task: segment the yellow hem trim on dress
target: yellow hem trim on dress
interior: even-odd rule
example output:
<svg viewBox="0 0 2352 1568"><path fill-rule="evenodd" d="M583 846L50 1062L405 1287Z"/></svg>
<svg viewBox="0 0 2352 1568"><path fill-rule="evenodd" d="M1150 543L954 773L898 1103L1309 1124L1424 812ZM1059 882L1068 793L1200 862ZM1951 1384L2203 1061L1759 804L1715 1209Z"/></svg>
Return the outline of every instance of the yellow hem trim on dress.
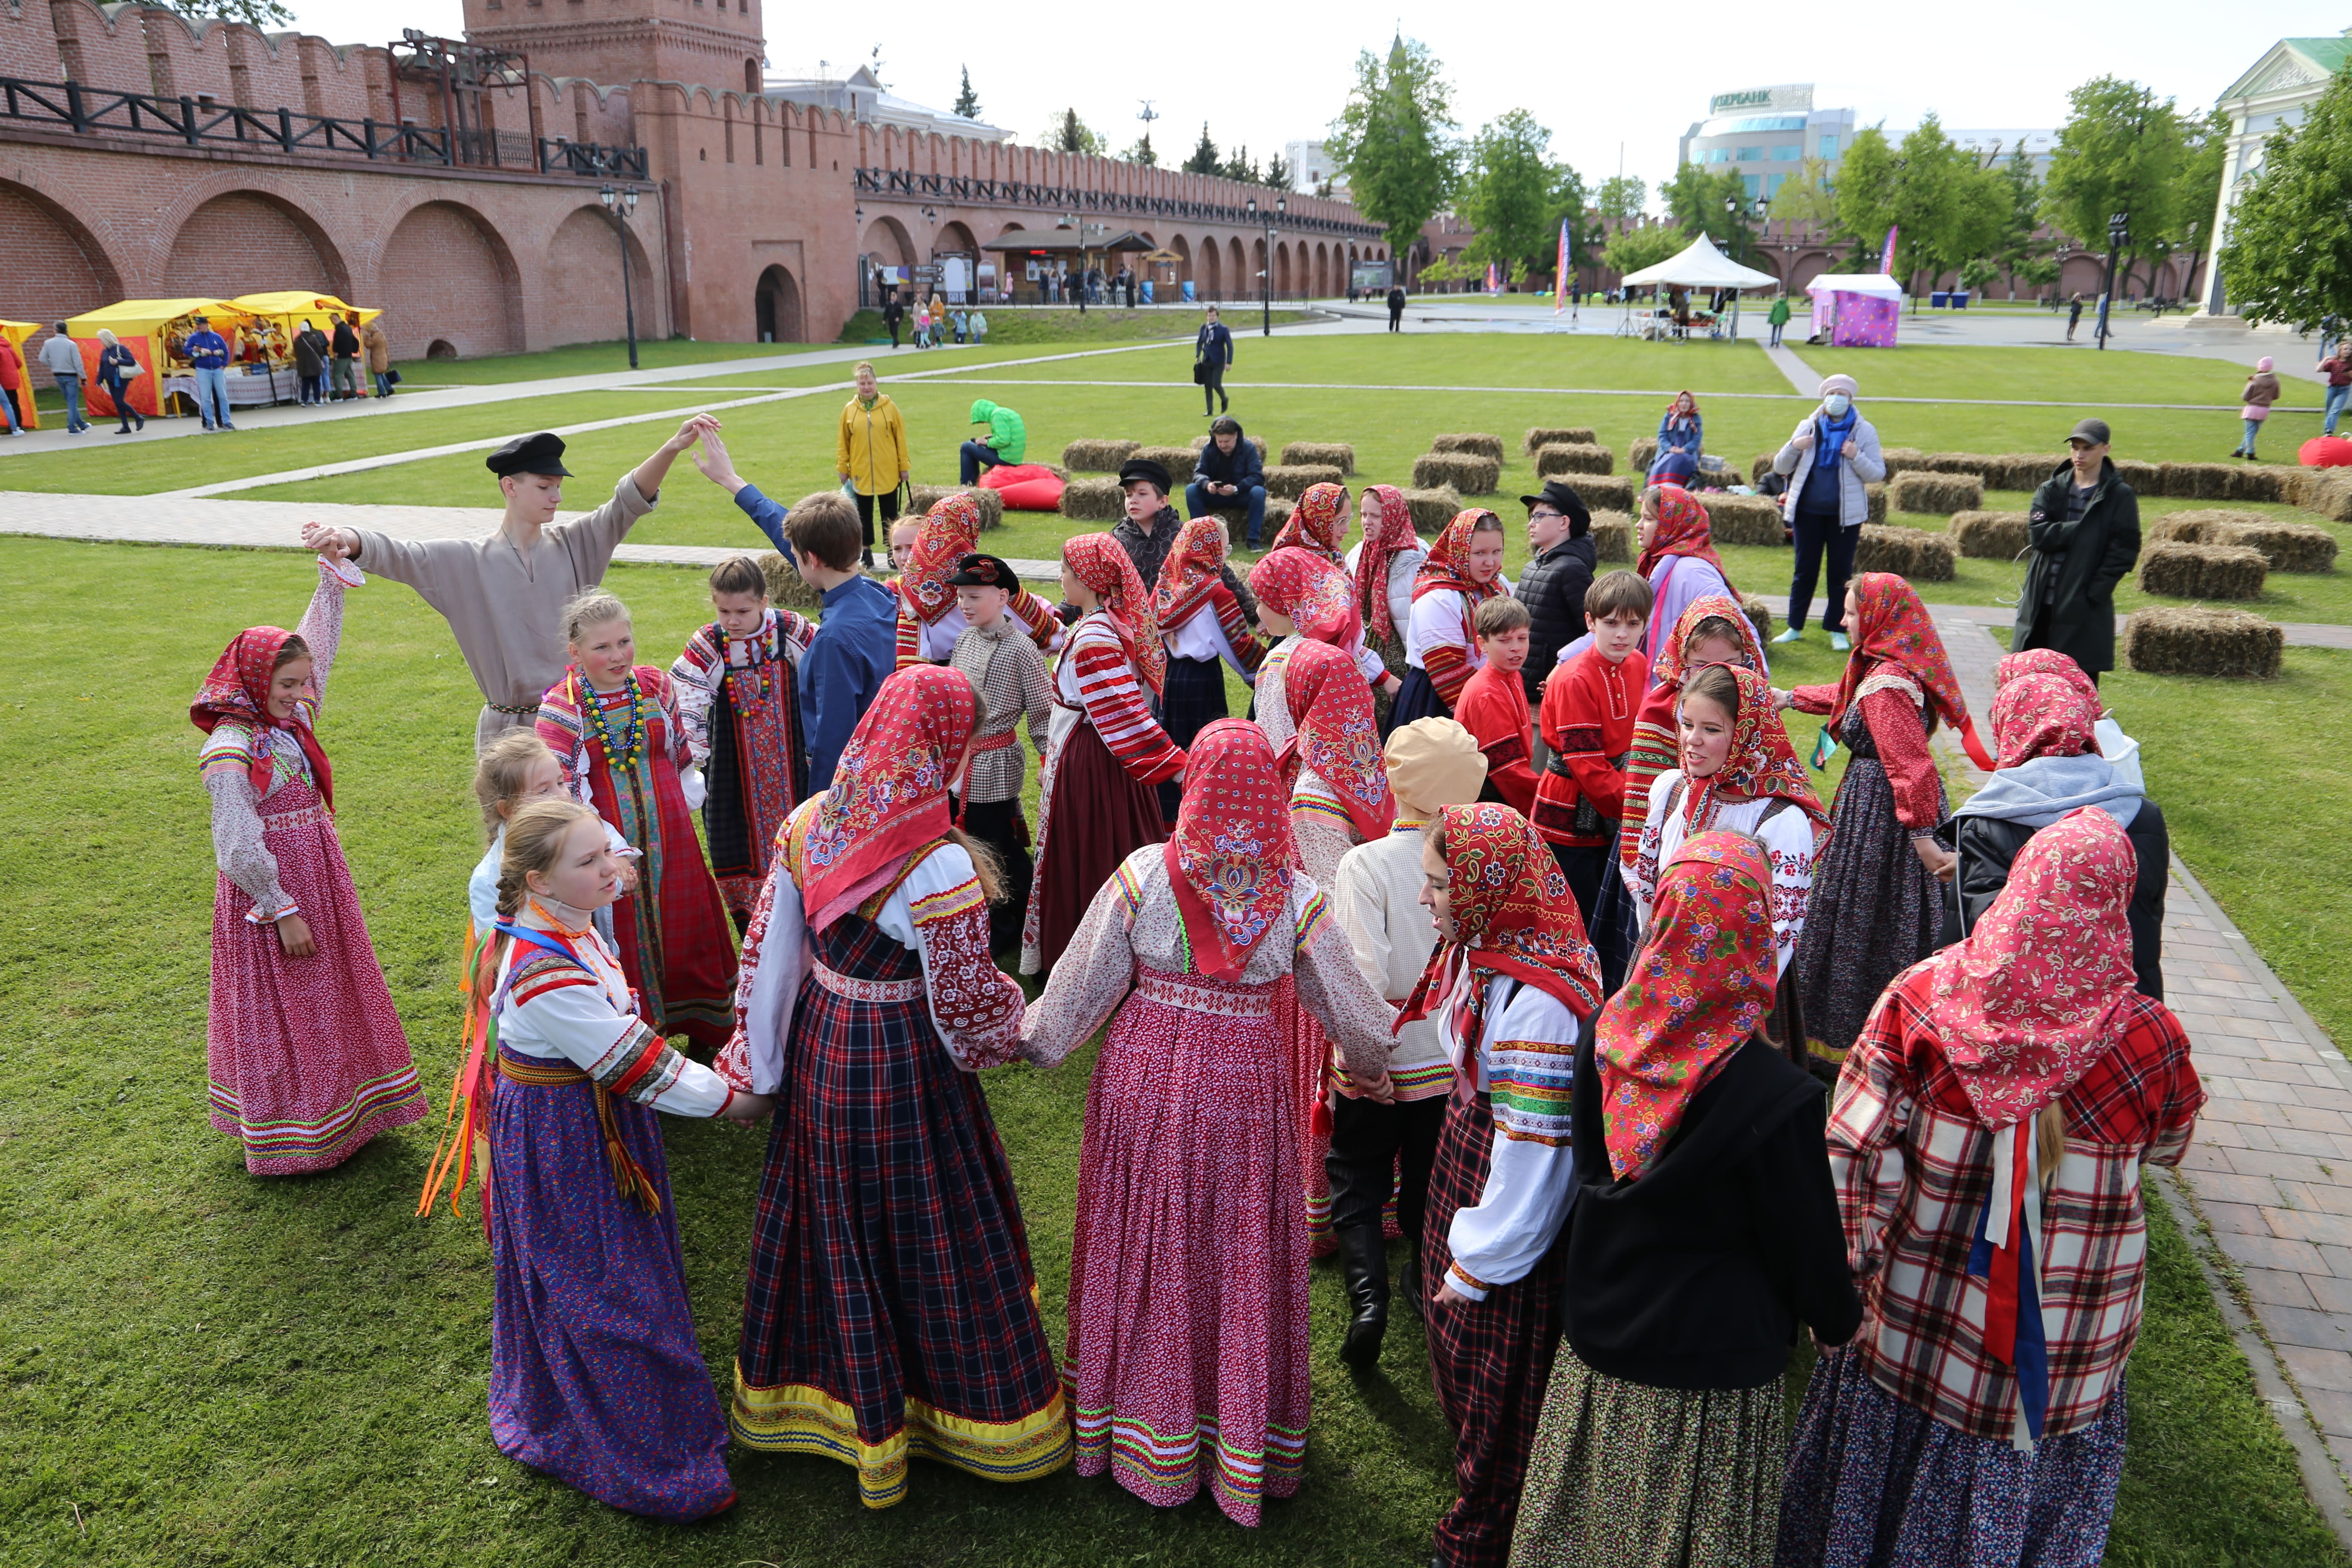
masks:
<svg viewBox="0 0 2352 1568"><path fill-rule="evenodd" d="M924 1457L986 1479L1007 1482L1037 1479L1069 1464L1074 1441L1060 1388L1038 1410L1010 1423L985 1422L941 1412L911 1396L905 1399L904 1428L876 1446L860 1441L853 1407L810 1385L793 1384L761 1389L745 1384L738 1364L730 1423L738 1440L755 1449L821 1456L836 1459L856 1469L861 1502L869 1509L889 1508L906 1497L908 1458Z"/></svg>
<svg viewBox="0 0 2352 1568"><path fill-rule="evenodd" d="M1806 1048L1809 1056L1812 1059L1832 1067L1841 1067L1850 1050L1833 1047L1818 1039L1807 1038Z"/></svg>

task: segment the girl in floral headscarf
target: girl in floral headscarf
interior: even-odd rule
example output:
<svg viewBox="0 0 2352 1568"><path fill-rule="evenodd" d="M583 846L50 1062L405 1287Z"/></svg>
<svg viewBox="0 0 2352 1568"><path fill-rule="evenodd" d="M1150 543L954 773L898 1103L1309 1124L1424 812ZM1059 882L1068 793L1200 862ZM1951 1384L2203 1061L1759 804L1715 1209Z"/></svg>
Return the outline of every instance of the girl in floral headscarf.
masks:
<svg viewBox="0 0 2352 1568"><path fill-rule="evenodd" d="M1349 552L1345 567L1353 582L1367 645L1381 654L1393 673L1405 668L1404 632L1410 624L1413 584L1429 552L1414 530L1410 509L1400 489L1391 484L1366 485L1361 497L1362 537Z"/></svg>
<svg viewBox="0 0 2352 1568"><path fill-rule="evenodd" d="M1223 519L1205 515L1184 523L1162 564L1154 598L1154 617L1168 657L1161 721L1173 743L1185 747L1207 722L1228 716L1225 672L1228 667L1246 684L1254 683L1266 651L1251 632L1242 605L1223 578L1228 542ZM1163 819L1172 824L1178 810L1178 790L1164 782L1158 790Z"/></svg>
<svg viewBox="0 0 2352 1568"><path fill-rule="evenodd" d="M1670 451L1686 454L1695 461L1703 452L1703 422L1693 394L1685 389L1677 395L1661 418L1657 435L1658 455L1662 457Z"/></svg>
<svg viewBox="0 0 2352 1568"><path fill-rule="evenodd" d="M1974 1542L2000 1542L2002 1560L2033 1565L2101 1561L2126 1455L2126 1373L2142 1314L2147 1246L2141 1193L2145 1167L2179 1163L2204 1098L2183 1028L2162 1004L2136 992L2124 915L2136 877L2133 849L2109 813L2085 807L2039 831L2020 855L2007 886L1964 941L1898 976L1849 1056L1828 1127L1828 1158L1865 1318L1852 1345L1816 1363L1786 1464L1778 1561L1849 1568L1927 1556L1946 1560L1958 1518Z"/></svg>
<svg viewBox="0 0 2352 1568"><path fill-rule="evenodd" d="M951 658L956 641L970 624L949 581L962 556L976 552L982 521L981 507L970 493L958 491L939 499L915 523L915 536L903 563L902 574L891 585L898 599L897 668L919 662L944 664ZM1062 626L1051 605L1027 588L1015 584L1006 605L1006 613L1043 652L1054 652L1062 645Z"/></svg>
<svg viewBox="0 0 2352 1568"><path fill-rule="evenodd" d="M1453 705L1470 678L1484 663L1472 626L1478 605L1513 591L1501 571L1505 544L1503 524L1493 511L1474 508L1458 513L1434 541L1414 584L1412 610L1406 636L1408 669L1389 717L1390 729L1424 718L1452 718Z"/></svg>
<svg viewBox="0 0 2352 1568"><path fill-rule="evenodd" d="M1338 483L1323 482L1308 487L1297 503L1292 513L1273 538L1269 549L1297 547L1307 549L1344 570L1347 557L1343 548L1349 519L1349 500L1346 489Z"/></svg>
<svg viewBox="0 0 2352 1568"><path fill-rule="evenodd" d="M1740 599L1711 542L1711 519L1700 502L1680 485L1655 485L1645 491L1641 504L1640 554L1634 570L1651 583L1654 605L1639 651L1645 668L1657 658L1666 637L1694 600L1717 595L1738 603Z"/></svg>
<svg viewBox="0 0 2352 1568"><path fill-rule="evenodd" d="M364 582L357 569L322 560L310 608L296 631L264 626L241 632L220 655L190 707L190 719L205 735L198 768L212 804L212 831L219 871L214 905L207 1071L212 1126L242 1141L247 1170L255 1174L302 1174L337 1166L377 1134L418 1120L427 1109L334 828L332 770L314 730L339 640L344 588Z"/></svg>
<svg viewBox="0 0 2352 1568"><path fill-rule="evenodd" d="M1024 931L1022 972L1035 974L1054 965L1098 888L1137 847L1164 840L1168 828L1154 785L1181 778L1187 758L1153 713L1163 689L1168 655L1159 632L1153 602L1126 550L1108 533L1074 536L1064 547L1062 596L1082 611L1055 668L1054 721L1042 765L1036 866Z"/></svg>

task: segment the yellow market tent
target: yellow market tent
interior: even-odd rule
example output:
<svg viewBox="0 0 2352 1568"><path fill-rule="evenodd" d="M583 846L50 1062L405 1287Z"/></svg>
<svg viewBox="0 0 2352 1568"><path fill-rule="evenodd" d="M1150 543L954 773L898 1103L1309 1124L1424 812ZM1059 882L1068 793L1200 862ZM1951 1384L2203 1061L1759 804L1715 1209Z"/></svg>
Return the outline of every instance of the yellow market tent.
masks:
<svg viewBox="0 0 2352 1568"><path fill-rule="evenodd" d="M266 364L270 374L290 397L299 387L292 359L292 342L306 322L313 323L331 339L336 321L347 315L356 315L362 325L381 315L382 310L352 306L331 294L303 290L278 290L239 296L231 302L253 319L245 334L253 355L249 363ZM369 379L362 374L360 383L363 395L371 395Z"/></svg>
<svg viewBox="0 0 2352 1568"><path fill-rule="evenodd" d="M213 328L230 342L234 353L239 329L248 321L247 313L230 302L215 299L129 300L68 319L65 327L83 357L88 404L92 416L103 416L113 413L112 400L96 385L94 371L101 346L96 335L100 328L110 329L140 363L141 375L127 387L132 409L142 415L159 415L173 395L181 395L194 407L195 382L183 348L194 315L207 315ZM241 398L232 390L232 405L272 401L268 396Z"/></svg>
<svg viewBox="0 0 2352 1568"><path fill-rule="evenodd" d="M40 330L40 324L0 319L0 335L9 342L26 368L20 376L20 385L15 398L20 425L26 429L39 428L39 424L35 401L35 390L26 350L26 342L32 334Z"/></svg>

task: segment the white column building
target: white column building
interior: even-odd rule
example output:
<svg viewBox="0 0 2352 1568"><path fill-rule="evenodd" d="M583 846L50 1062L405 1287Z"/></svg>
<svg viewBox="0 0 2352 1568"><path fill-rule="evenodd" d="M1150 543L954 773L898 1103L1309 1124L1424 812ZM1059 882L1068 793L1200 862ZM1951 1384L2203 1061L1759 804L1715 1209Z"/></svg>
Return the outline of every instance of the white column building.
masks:
<svg viewBox="0 0 2352 1568"><path fill-rule="evenodd" d="M2352 28L2340 37L2282 38L2220 97L2217 107L2229 119L2231 127L2198 316L2210 317L2234 313L2218 262L2220 250L2228 237L2232 209L2263 161L2264 141L2281 127L2296 125L2352 54Z"/></svg>

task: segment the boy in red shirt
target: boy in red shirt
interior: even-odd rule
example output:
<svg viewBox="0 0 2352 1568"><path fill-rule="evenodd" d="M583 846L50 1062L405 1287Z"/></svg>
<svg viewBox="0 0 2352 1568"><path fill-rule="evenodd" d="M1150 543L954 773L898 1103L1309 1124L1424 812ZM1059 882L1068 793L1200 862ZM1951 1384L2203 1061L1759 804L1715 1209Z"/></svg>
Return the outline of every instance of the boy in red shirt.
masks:
<svg viewBox="0 0 2352 1568"><path fill-rule="evenodd" d="M1520 674L1529 653L1532 620L1525 604L1513 596L1486 599L1475 613L1473 626L1485 662L1467 680L1456 703L1454 719L1469 731L1488 761L1486 777L1479 799L1508 805L1523 816L1533 815L1538 785L1530 766L1533 735L1532 718Z"/></svg>
<svg viewBox="0 0 2352 1568"><path fill-rule="evenodd" d="M1557 669L1546 684L1538 719L1552 756L1538 786L1538 805L1531 819L1555 855L1590 932L1605 863L1613 848L1625 786L1624 768L1640 703L1647 687L1646 674L1634 658L1654 603L1651 585L1633 572L1618 570L1597 578L1586 594L1585 616L1594 641L1570 663Z"/></svg>

